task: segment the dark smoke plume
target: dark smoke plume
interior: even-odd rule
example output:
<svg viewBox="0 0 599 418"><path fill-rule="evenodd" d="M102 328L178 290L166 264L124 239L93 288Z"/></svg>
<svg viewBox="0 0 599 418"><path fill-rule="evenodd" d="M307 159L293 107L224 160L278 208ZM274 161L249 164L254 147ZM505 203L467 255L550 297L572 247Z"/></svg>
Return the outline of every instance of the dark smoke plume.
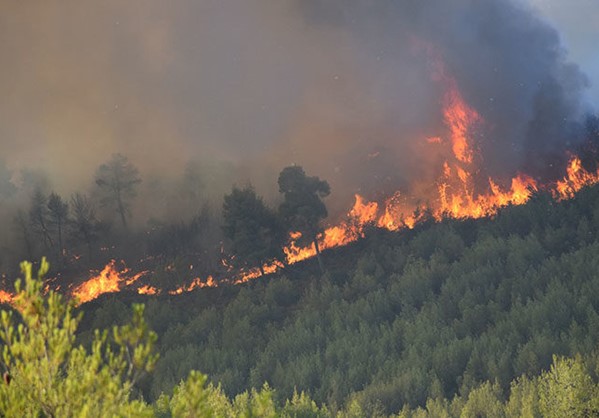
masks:
<svg viewBox="0 0 599 418"><path fill-rule="evenodd" d="M172 180L181 177L189 160L209 161L220 167L230 166L226 181L205 173L206 190L226 190L230 182L252 182L260 193L276 195L275 180L281 168L295 162L332 185L331 212L346 210L355 191L377 198L417 181L433 181L443 157L428 149L424 138L446 134L440 107L443 86L432 78L431 57L419 44L432 45L467 101L487 121L477 137L488 174L505 178L520 170L539 176L549 176L579 138L579 128L585 109L580 97L588 82L575 65L568 62L557 32L523 5L507 0L232 0L126 1L33 0L25 2L3 2L0 6L0 54L4 62L0 82L0 154L14 173L27 166L46 171L58 193L67 194L92 184L94 170L116 152L125 154L138 166L150 193L144 208L163 213L171 200L167 194Z"/></svg>
<svg viewBox="0 0 599 418"><path fill-rule="evenodd" d="M547 174L547 166L557 158L563 164L567 158L565 151L581 139L581 121L588 110L580 98L589 81L576 65L568 62L557 31L520 4L505 0L409 1L380 1L376 2L350 1L307 0L297 2L297 6L311 25L341 29L361 45L361 69L372 75L369 92L378 91L377 100L387 100L386 110L396 109L397 115L386 128L398 136L399 148L405 150L405 143L415 139L408 136L416 129L436 126L434 122L423 120L426 116L438 119L438 92L427 86L432 81L421 56L410 47L412 39L433 45L440 55L449 74L454 77L467 103L478 111L486 122L484 131L478 139L490 174L504 176L518 170L538 175ZM556 166L552 174L559 173Z"/></svg>

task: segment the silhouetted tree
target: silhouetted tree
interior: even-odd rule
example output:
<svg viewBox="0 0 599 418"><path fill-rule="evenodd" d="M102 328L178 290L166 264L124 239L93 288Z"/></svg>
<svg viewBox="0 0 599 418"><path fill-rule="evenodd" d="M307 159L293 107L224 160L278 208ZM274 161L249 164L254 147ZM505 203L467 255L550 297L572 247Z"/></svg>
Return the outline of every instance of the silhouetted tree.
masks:
<svg viewBox="0 0 599 418"><path fill-rule="evenodd" d="M27 217L25 213L22 209L19 209L14 219L15 229L22 235L24 242L27 255L29 259L33 259L33 244L31 239L29 225L30 227L30 222L28 222Z"/></svg>
<svg viewBox="0 0 599 418"><path fill-rule="evenodd" d="M232 192L224 197L223 210L224 224L223 229L225 236L231 240L231 248L236 257L235 261L243 267L259 267L262 275L264 275L263 265L268 262L285 260L282 248L285 238L285 233L275 212L266 206L261 198L257 195L252 187L248 186L242 189L233 186Z"/></svg>
<svg viewBox="0 0 599 418"><path fill-rule="evenodd" d="M48 203L47 205L48 209L49 223L56 227L58 243L58 249L59 259L62 255L63 251L63 228L67 221L69 208L68 203L64 202L60 196L55 193L51 193L48 199Z"/></svg>
<svg viewBox="0 0 599 418"><path fill-rule="evenodd" d="M92 245L98 238L98 233L101 228L101 224L96 217L96 211L94 205L86 196L76 192L71 198L72 218L71 220L72 232L75 237L86 244L88 251L88 257L90 261L92 257Z"/></svg>
<svg viewBox="0 0 599 418"><path fill-rule="evenodd" d="M282 169L278 180L279 190L284 196L284 201L280 206L280 214L286 222L289 231L301 233L301 237L296 242L301 245L313 244L316 252L320 268L323 269L318 240L318 235L323 231L319 222L328 215L326 207L322 199L330 194L330 187L328 183L315 176L307 176L301 166L292 166Z"/></svg>
<svg viewBox="0 0 599 418"><path fill-rule="evenodd" d="M133 164L129 162L128 158L120 154L114 154L110 161L100 166L96 172L95 181L103 193L101 200L102 204L114 207L121 219L124 228L127 229L127 217L130 213L129 206L129 201L136 196L136 187L141 181L138 170Z"/></svg>
<svg viewBox="0 0 599 418"><path fill-rule="evenodd" d="M48 199L47 198L40 188L36 188L32 197L31 205L29 211L30 224L34 232L39 235L46 249L50 249L54 247L54 243L51 236L49 221L49 210L47 206Z"/></svg>

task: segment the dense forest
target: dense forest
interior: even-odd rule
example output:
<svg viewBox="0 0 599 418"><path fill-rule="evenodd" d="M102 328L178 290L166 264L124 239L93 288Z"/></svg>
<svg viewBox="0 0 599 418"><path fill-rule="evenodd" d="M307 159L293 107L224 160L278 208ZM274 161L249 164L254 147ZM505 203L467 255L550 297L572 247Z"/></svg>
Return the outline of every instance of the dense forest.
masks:
<svg viewBox="0 0 599 418"><path fill-rule="evenodd" d="M365 238L349 246L327 251L322 255L326 271L322 274L314 258L247 285L203 289L176 297L143 298L132 294L109 295L84 306L83 330L102 329L126 319L130 302L145 300L147 321L159 336L157 346L160 355L155 371L137 384L148 401L157 400L161 393L168 393L193 369L201 370L230 397L268 383L279 406L299 392L335 412L356 403L366 413L392 413L433 404L450 409L472 397L492 396L497 404L511 402L510 391L528 391L541 374L548 380L554 356L567 356L573 360L555 360L554 368L569 367L587 373L583 365L594 364L599 336L598 275L599 187L588 187L579 192L574 199L558 202L539 192L527 205L504 208L493 219L428 221L412 230L397 233L371 228ZM588 365L587 383L597 382L597 370ZM84 331L80 338L90 338L90 331Z"/></svg>
<svg viewBox="0 0 599 418"><path fill-rule="evenodd" d="M45 415L61 414L79 403L53 404L58 398L42 401L34 390L70 390L68 397L83 396L79 402L100 402L100 409L163 416L187 416L185 411L202 410L209 416L267 415L292 416L523 416L593 416L598 413L599 345L599 240L599 186L591 185L558 200L552 190L530 190L527 204L502 207L491 216L474 219L433 216L433 212L422 211L414 228L392 231L368 222L355 225L355 235L348 245L320 249L327 209L324 200L331 192L329 184L295 165L284 168L278 176L279 207L268 205L251 185L233 187L225 194L219 211L207 206L177 223L148 222L146 230L130 225L131 210L141 179L135 166L123 155L116 154L96 171L94 195L74 194L69 201L35 187L27 211L19 210L14 220L25 255L35 257L47 252L55 271L44 284L31 279L32 264L23 264L27 289L18 288L11 300L13 311L33 332L24 332L4 313L3 326L5 392L0 393L0 405L6 413L33 400ZM105 263L113 253L120 253L129 260L139 260L137 268L151 268L150 283L168 291L187 281L194 262L200 271L221 274L216 286L175 294L166 291L152 296L138 294L134 288L106 294L79 307L75 298L65 306L57 293L43 294L94 263ZM589 140L579 152L585 173L597 171L597 123L588 125ZM69 387L93 370L104 377L96 387L90 380L87 396ZM315 249L314 257L289 263L290 237L292 244ZM256 270L260 279L234 284L226 276ZM48 371L51 388L42 380L27 375L38 369ZM103 384L111 386L110 406L101 394ZM40 361L35 349L51 345L54 359L45 350ZM22 398L23 385L33 386L29 398ZM190 173L191 189L200 181ZM128 324L132 302L134 306L133 322ZM196 207L201 200L188 196ZM41 262L42 276L48 267ZM112 333L97 332L112 327Z"/></svg>
<svg viewBox="0 0 599 418"><path fill-rule="evenodd" d="M0 117L0 417L215 417L352 418L599 417L599 64L593 39L599 39L599 1L521 0L402 1L324 0L199 0L126 2L65 0L58 2L0 1L0 55L2 59Z"/></svg>
<svg viewBox="0 0 599 418"><path fill-rule="evenodd" d="M155 403L147 404L135 386L145 374L153 372L158 356L152 352L157 337L144 320L144 305L133 304L133 319L125 325L113 326L111 333L96 331L89 349L74 343L81 316L73 313L73 301L65 302L62 296L54 291L45 291L42 280L49 267L46 260L42 258L37 279L33 278L33 265L27 261L20 264L25 279L16 283L17 294L13 302L15 311L2 311L0 334L3 344L3 371L0 387L0 412L7 417L35 416L94 417L115 416L138 417L324 417L350 418L386 416L380 403L364 407L355 398L344 408L336 411L325 406L320 407L304 392L296 393L283 404L274 399L275 391L266 384L259 390L246 391L230 399L219 386L206 385L206 376L194 370L170 392L162 393ZM470 391L467 396L456 396L450 401L439 396L427 399L426 408L411 409L405 404L397 417L536 417L590 417L598 414L599 387L595 373L599 365L596 355L587 360L578 355L573 358L553 357L551 369L534 378L523 376L512 382L508 397L504 397L499 383L486 382Z"/></svg>

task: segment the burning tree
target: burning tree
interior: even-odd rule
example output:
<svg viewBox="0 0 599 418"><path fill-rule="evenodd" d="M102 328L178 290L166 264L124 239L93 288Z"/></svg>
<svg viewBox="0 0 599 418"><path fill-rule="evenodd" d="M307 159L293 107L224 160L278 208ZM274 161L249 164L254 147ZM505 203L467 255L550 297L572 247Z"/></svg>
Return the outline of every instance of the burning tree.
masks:
<svg viewBox="0 0 599 418"><path fill-rule="evenodd" d="M96 173L96 182L103 194L101 201L104 205L111 206L115 208L121 219L124 228L127 229L127 217L130 213L129 206L129 201L136 196L136 187L141 181L138 169L129 161L127 157L120 154L113 154L112 159L99 167Z"/></svg>
<svg viewBox="0 0 599 418"><path fill-rule="evenodd" d="M323 269L318 240L318 235L323 231L319 222L329 214L322 199L330 194L330 187L328 183L315 176L307 176L301 166L289 166L282 170L278 178L279 190L284 196L284 201L280 206L280 214L286 222L289 232L293 233L297 244L302 246L313 244L316 252L320 268Z"/></svg>
<svg viewBox="0 0 599 418"><path fill-rule="evenodd" d="M263 264L275 261L283 261L285 257L282 249L285 239L285 230L281 226L278 216L273 210L266 206L261 198L257 196L252 186L241 189L233 187L232 192L224 197L223 208L223 215L224 219L223 232L232 242L232 250L236 256L235 261L245 267L252 267L259 266L261 274L265 275Z"/></svg>

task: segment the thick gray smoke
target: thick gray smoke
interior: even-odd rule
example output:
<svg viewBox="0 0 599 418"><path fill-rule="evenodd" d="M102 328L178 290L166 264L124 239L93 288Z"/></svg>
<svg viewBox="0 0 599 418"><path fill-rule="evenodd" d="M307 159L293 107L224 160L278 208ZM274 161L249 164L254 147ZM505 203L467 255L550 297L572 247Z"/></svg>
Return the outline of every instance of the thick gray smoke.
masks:
<svg viewBox="0 0 599 418"><path fill-rule="evenodd" d="M490 174L503 175L519 170L538 175L546 173L556 155L565 156L565 151L580 138L580 120L588 108L580 99L589 82L576 65L568 62L557 31L541 20L521 4L504 0L410 1L382 1L378 2L307 0L298 3L308 21L315 25L342 28L362 44L362 69L371 75L371 79L383 94L377 97L388 100L391 105L387 109L397 109L397 117L389 128L401 136L407 124L434 127L432 123L426 124L410 115L405 118L406 106L414 113L437 117L438 96L425 99L426 95L439 93L422 87L430 82L430 75L417 54L409 48L412 38L432 45L444 61L447 72L456 79L459 88L467 103L478 111L485 121L485 128L478 139ZM399 143L407 139L400 136Z"/></svg>
<svg viewBox="0 0 599 418"><path fill-rule="evenodd" d="M175 2L152 0L86 2L78 0L34 0L0 3L0 54L3 64L0 79L0 155L14 173L26 167L48 172L52 187L64 195L91 185L96 167L116 151L125 154L138 166L155 199L145 207L163 211L169 196L156 199L157 190L170 190L170 179L180 178L188 161L224 161L231 168L225 180L205 176L208 190L220 182L253 182L261 193L276 192L276 175L281 168L294 162L330 182L337 209L348 208L354 191L377 197L418 180L433 179L442 157L430 149L424 138L446 135L440 104L443 86L433 80L430 55L417 45L432 44L467 101L487 122L478 139L490 175L508 176L522 170L544 175L547 165L578 139L578 122L586 109L579 98L588 81L574 65L569 63L557 32L525 8L507 0L376 0L179 0Z"/></svg>

